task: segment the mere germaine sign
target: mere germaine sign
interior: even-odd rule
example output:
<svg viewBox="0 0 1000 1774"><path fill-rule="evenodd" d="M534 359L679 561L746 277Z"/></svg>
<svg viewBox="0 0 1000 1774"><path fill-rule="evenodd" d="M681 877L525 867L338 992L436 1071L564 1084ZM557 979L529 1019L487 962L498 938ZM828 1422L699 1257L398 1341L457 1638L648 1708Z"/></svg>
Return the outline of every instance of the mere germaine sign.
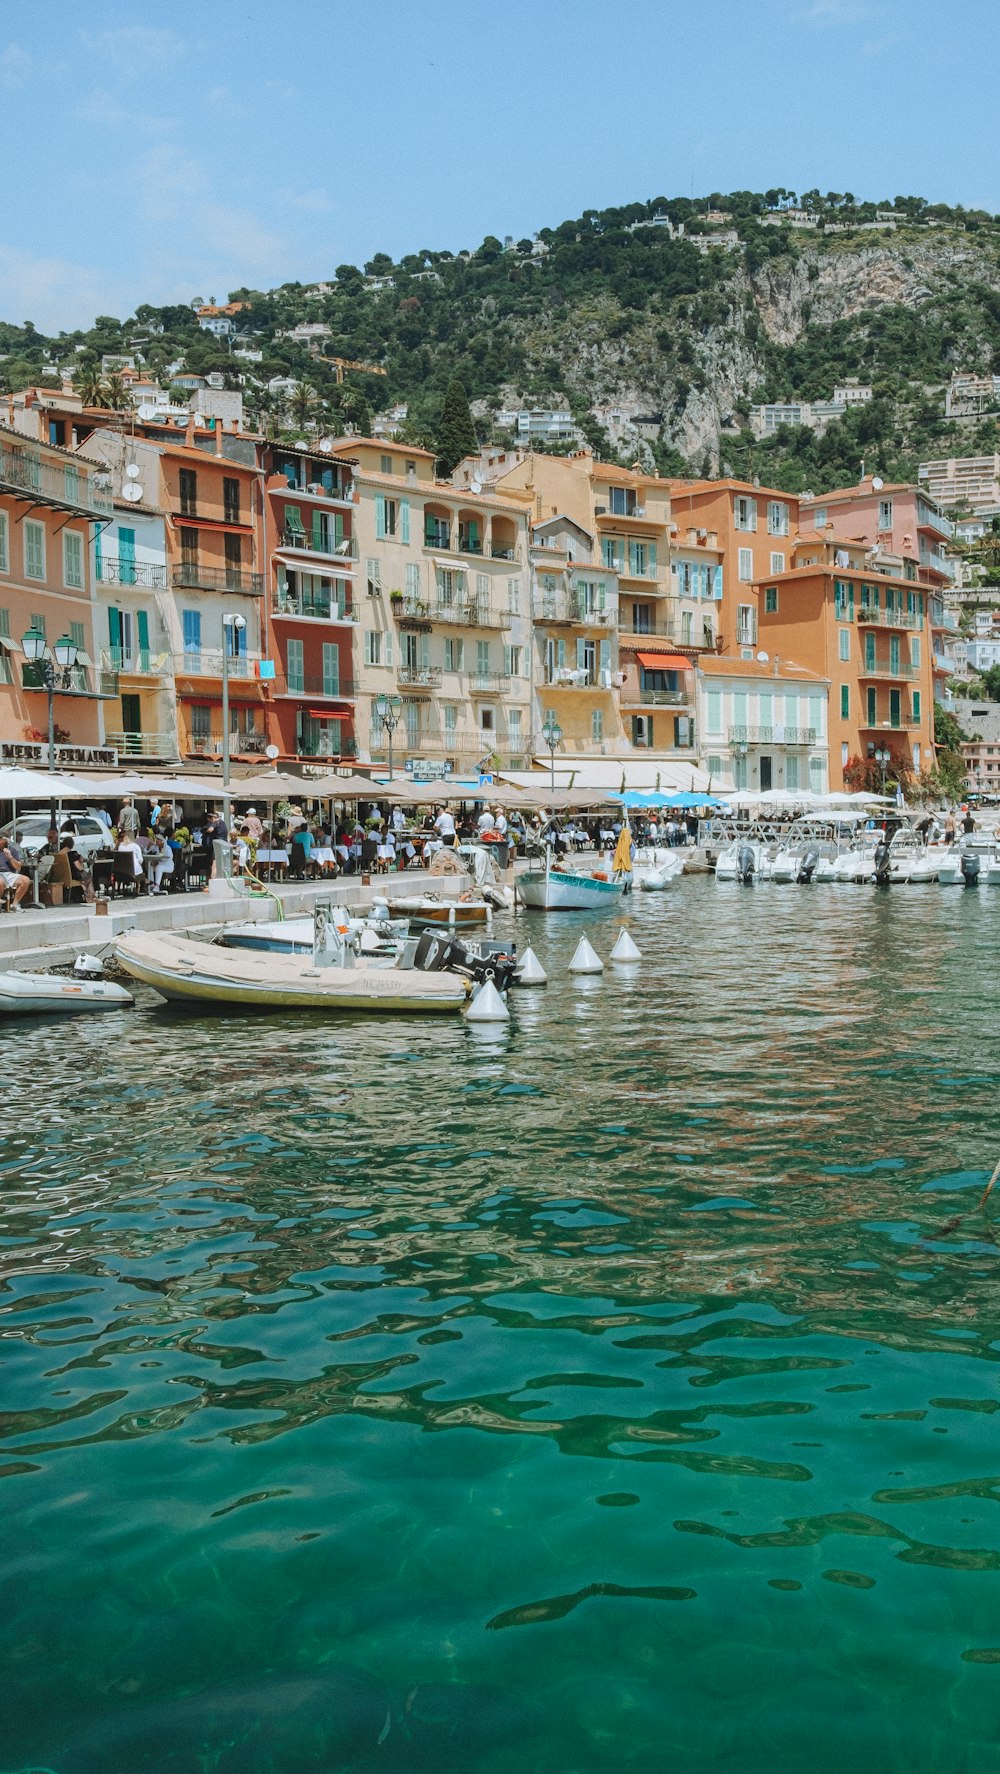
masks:
<svg viewBox="0 0 1000 1774"><path fill-rule="evenodd" d="M56 744L55 749L55 760L57 768L89 766L116 766L118 762L117 748L102 746L79 746ZM23 766L48 765L48 744L33 742L0 742L0 763L10 765L14 764Z"/></svg>

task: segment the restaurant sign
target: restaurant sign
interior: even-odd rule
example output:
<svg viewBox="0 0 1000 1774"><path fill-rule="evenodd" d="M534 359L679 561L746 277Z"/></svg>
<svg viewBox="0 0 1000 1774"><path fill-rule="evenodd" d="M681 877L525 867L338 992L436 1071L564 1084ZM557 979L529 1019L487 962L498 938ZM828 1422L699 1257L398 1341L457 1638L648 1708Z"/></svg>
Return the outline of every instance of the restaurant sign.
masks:
<svg viewBox="0 0 1000 1774"><path fill-rule="evenodd" d="M56 768L91 766L115 767L118 763L118 752L114 747L58 744L54 747ZM0 763L7 765L48 765L48 744L32 742L0 742Z"/></svg>

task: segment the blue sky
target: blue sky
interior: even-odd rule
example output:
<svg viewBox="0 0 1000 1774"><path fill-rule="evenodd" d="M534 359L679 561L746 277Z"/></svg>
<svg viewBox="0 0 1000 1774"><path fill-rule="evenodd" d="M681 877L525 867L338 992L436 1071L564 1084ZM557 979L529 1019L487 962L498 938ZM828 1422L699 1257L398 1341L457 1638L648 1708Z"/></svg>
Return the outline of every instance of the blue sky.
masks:
<svg viewBox="0 0 1000 1774"><path fill-rule="evenodd" d="M375 252L474 246L488 233L522 235L590 208L652 196L783 185L881 197L903 192L1000 211L1000 171L993 76L1000 57L1000 0L700 0L629 0L353 0L266 0L38 1L0 13L0 116L6 177L0 217L0 319L32 320L46 331L89 324L98 311L124 317L139 302L222 296L232 287L318 279L342 261L361 263Z"/></svg>

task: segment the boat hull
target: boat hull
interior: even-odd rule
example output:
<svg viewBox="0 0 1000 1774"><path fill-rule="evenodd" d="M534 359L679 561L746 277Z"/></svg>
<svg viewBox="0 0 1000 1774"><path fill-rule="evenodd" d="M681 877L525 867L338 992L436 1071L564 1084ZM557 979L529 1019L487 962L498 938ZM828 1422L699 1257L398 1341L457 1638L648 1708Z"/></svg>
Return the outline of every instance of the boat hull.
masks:
<svg viewBox="0 0 1000 1774"><path fill-rule="evenodd" d="M530 909L557 910L608 909L623 897L627 887L624 881L598 880L588 877L554 870L548 871L528 871L517 878L517 892L523 904Z"/></svg>
<svg viewBox="0 0 1000 1774"><path fill-rule="evenodd" d="M370 966L360 962L352 968L315 968L310 957L224 949L175 937L132 934L120 940L117 953L124 970L171 1001L199 1006L321 1011L327 1014L376 1014L453 1013L462 1010L467 998L467 984L456 975Z"/></svg>
<svg viewBox="0 0 1000 1774"><path fill-rule="evenodd" d="M8 972L0 974L0 1016L18 1015L73 1014L120 1009L134 1005L134 998L125 988L108 981L92 981L54 975Z"/></svg>
<svg viewBox="0 0 1000 1774"><path fill-rule="evenodd" d="M445 902L422 906L417 902L389 901L389 910L391 919L408 920L411 929L433 925L459 929L485 924L489 921L490 908L481 903Z"/></svg>

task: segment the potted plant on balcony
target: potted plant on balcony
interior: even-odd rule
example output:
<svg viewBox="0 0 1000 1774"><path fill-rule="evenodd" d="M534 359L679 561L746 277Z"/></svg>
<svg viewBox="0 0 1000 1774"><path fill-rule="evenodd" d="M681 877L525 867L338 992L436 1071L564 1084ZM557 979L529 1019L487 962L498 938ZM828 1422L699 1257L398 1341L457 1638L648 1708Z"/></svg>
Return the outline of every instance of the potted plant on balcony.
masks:
<svg viewBox="0 0 1000 1774"><path fill-rule="evenodd" d="M404 600L404 596L403 591L397 588L390 591L389 595L390 603L394 611L398 612L402 607Z"/></svg>

